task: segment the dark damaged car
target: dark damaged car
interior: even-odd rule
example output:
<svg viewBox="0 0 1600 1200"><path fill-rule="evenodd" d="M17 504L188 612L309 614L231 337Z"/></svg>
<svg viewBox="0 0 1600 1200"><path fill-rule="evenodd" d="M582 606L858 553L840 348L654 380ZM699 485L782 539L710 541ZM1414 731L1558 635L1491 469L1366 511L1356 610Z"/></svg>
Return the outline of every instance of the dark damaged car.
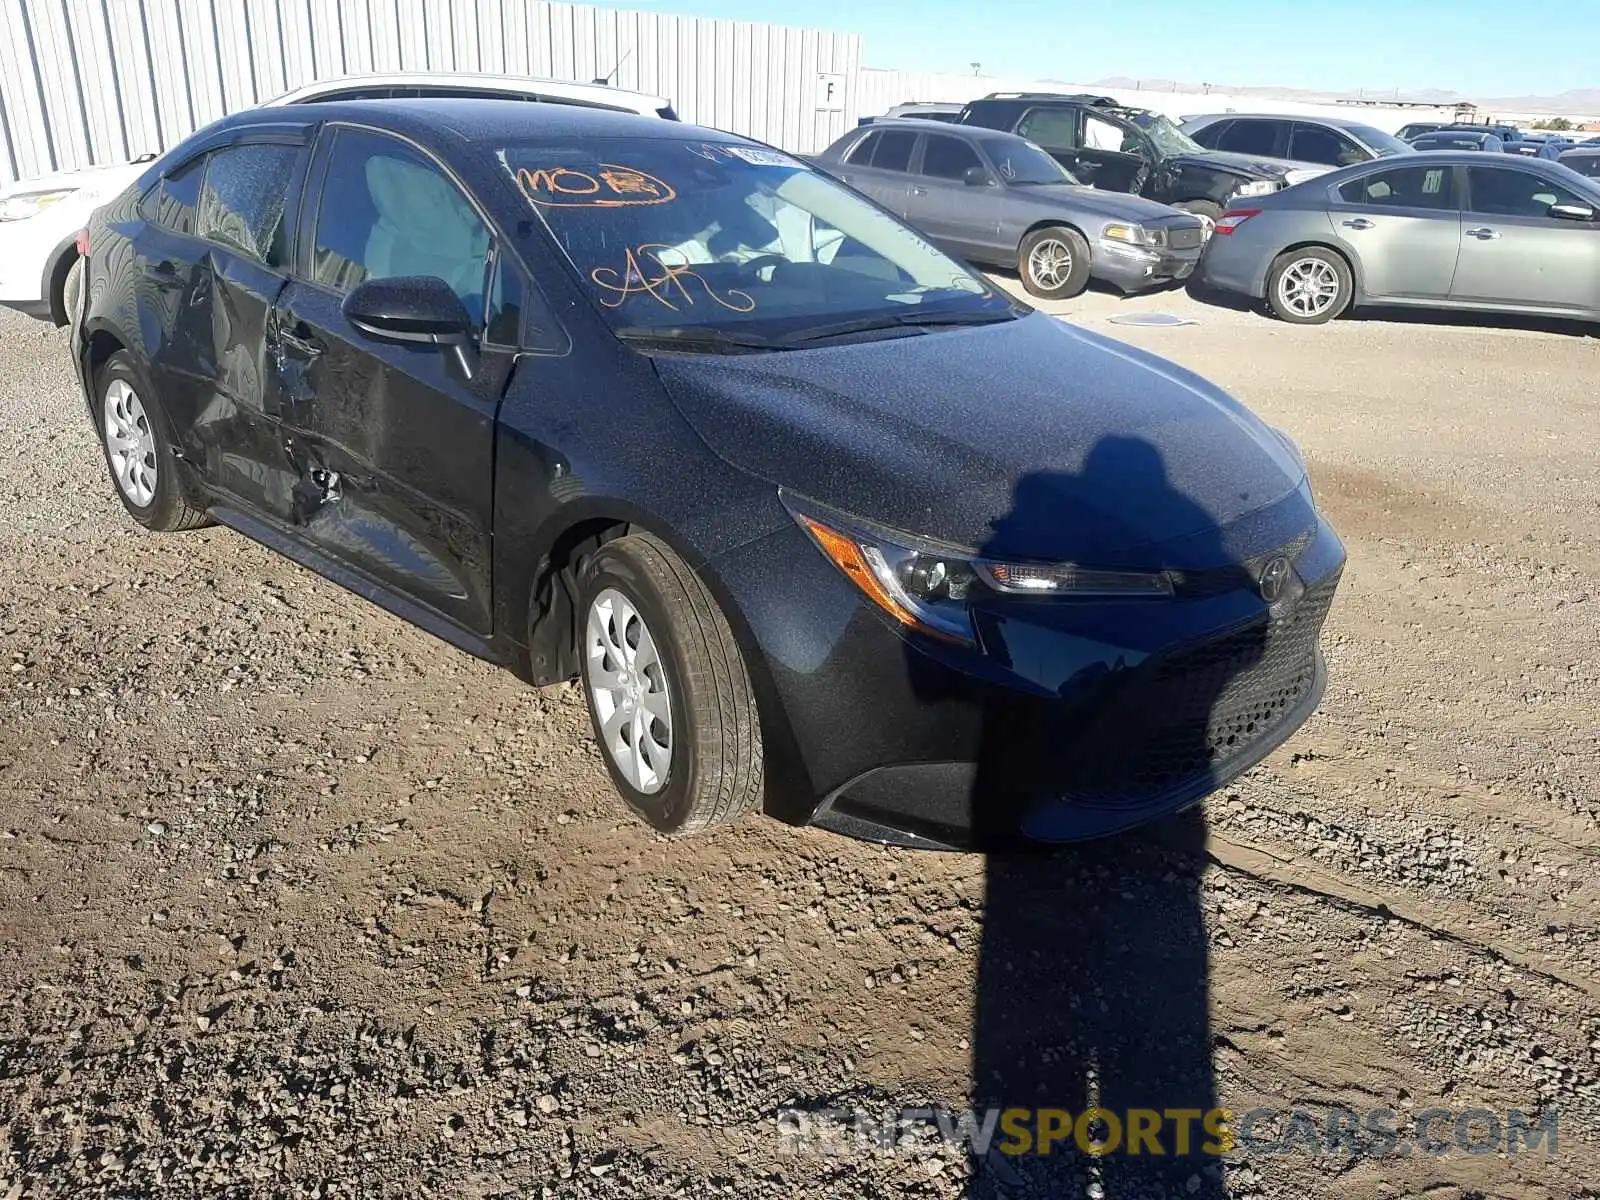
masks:
<svg viewBox="0 0 1600 1200"><path fill-rule="evenodd" d="M1301 458L1288 440L1196 375L1018 305L850 189L782 153L722 133L619 115L502 102L394 100L238 114L165 155L87 231L88 287L73 341L80 376L118 495L134 520L155 531L226 524L458 646L541 684L578 678L615 787L641 817L669 834L705 829L757 808L786 821L927 847L1097 837L1191 804L1281 743L1315 706L1325 678L1317 640L1344 561L1340 541L1314 507Z"/></svg>

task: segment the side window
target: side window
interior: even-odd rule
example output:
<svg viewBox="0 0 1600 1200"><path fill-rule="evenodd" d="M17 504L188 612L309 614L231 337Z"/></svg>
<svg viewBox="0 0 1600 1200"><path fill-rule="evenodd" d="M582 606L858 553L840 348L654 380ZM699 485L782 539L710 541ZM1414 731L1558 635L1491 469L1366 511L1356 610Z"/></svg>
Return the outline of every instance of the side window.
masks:
<svg viewBox="0 0 1600 1200"><path fill-rule="evenodd" d="M1111 152L1138 153L1138 139L1120 125L1092 113L1085 113L1083 148Z"/></svg>
<svg viewBox="0 0 1600 1200"><path fill-rule="evenodd" d="M145 218L175 233L194 235L196 228L196 216L207 159L203 156L187 164L174 174L160 179L146 196L143 208Z"/></svg>
<svg viewBox="0 0 1600 1200"><path fill-rule="evenodd" d="M876 169L901 172L908 171L916 138L915 132L899 131L884 131L878 144L874 150L871 166Z"/></svg>
<svg viewBox="0 0 1600 1200"><path fill-rule="evenodd" d="M1261 155L1273 155L1276 151L1278 136L1278 123L1271 121L1242 119L1234 121L1226 132L1218 141L1215 148L1222 151Z"/></svg>
<svg viewBox="0 0 1600 1200"><path fill-rule="evenodd" d="M1593 178L1600 178L1600 154L1584 154L1562 159L1562 164L1583 175Z"/></svg>
<svg viewBox="0 0 1600 1200"><path fill-rule="evenodd" d="M1079 139L1077 131L1077 111L1070 109L1033 109L1024 116L1015 129L1016 133L1050 151L1074 150L1079 148Z"/></svg>
<svg viewBox="0 0 1600 1200"><path fill-rule="evenodd" d="M486 341L494 345L514 347L520 343L525 298L522 277L515 267L506 262L504 252L496 253L486 307L485 328Z"/></svg>
<svg viewBox="0 0 1600 1200"><path fill-rule="evenodd" d="M1555 204L1574 204L1592 207L1580 197L1557 184L1536 175L1519 170L1472 166L1467 168L1470 211L1481 214L1542 218L1548 216L1548 209Z"/></svg>
<svg viewBox="0 0 1600 1200"><path fill-rule="evenodd" d="M342 293L369 279L419 275L440 277L452 287L475 323L483 321L489 232L467 199L438 166L397 139L358 130L338 130L319 203L312 259L313 280Z"/></svg>
<svg viewBox="0 0 1600 1200"><path fill-rule="evenodd" d="M1295 123L1288 155L1291 159L1334 166L1352 165L1367 160L1368 156L1352 141L1336 131L1320 126Z"/></svg>
<svg viewBox="0 0 1600 1200"><path fill-rule="evenodd" d="M1348 181L1340 187L1340 196L1347 203L1448 211L1456 211L1457 203L1454 193L1454 169L1447 166L1411 166L1392 168Z"/></svg>
<svg viewBox="0 0 1600 1200"><path fill-rule="evenodd" d="M1206 149L1219 149L1221 140L1236 122L1231 120L1224 120L1211 123L1191 133L1191 139Z"/></svg>
<svg viewBox="0 0 1600 1200"><path fill-rule="evenodd" d="M301 147L269 144L243 144L221 148L211 153L198 208L197 229L199 236L233 248L258 261L277 267L287 264L287 246L284 215L288 192Z"/></svg>
<svg viewBox="0 0 1600 1200"><path fill-rule="evenodd" d="M874 152L878 144L882 140L883 134L875 131L860 140L853 146L845 157L845 161L859 166L869 166Z"/></svg>
<svg viewBox="0 0 1600 1200"><path fill-rule="evenodd" d="M926 140L921 170L921 175L951 180L961 181L970 167L982 167L982 161L971 146L959 138L931 135Z"/></svg>

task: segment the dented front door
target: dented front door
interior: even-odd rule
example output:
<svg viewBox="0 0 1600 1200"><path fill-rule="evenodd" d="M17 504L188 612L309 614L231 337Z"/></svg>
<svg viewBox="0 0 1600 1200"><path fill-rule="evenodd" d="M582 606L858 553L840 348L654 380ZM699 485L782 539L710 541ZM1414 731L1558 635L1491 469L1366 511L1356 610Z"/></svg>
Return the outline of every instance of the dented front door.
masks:
<svg viewBox="0 0 1600 1200"><path fill-rule="evenodd" d="M291 281L281 296L277 316L287 453L297 476L290 519L298 535L380 583L483 635L490 632L490 537L492 514L493 428L502 374L484 370L467 381L442 348L405 346L368 341L343 318L340 295L317 285Z"/></svg>

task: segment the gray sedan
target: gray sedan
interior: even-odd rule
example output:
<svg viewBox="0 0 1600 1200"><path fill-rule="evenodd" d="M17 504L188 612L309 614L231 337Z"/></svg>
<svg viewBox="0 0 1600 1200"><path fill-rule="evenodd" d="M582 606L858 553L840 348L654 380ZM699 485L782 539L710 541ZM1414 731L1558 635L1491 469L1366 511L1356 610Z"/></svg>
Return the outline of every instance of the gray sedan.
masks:
<svg viewBox="0 0 1600 1200"><path fill-rule="evenodd" d="M1190 275L1199 259L1207 233L1200 217L1138 196L1083 187L1052 156L1022 137L989 129L907 119L878 124L846 134L814 160L819 166L907 221L947 252L976 263L1017 270L1028 292L1047 299L1078 295L1093 276L1129 292Z"/></svg>
<svg viewBox="0 0 1600 1200"><path fill-rule="evenodd" d="M1600 185L1554 162L1468 152L1437 152L1406 159L1348 167L1273 195L1240 202L1220 218L1200 268L1206 286L1264 299L1278 317L1300 325L1327 322L1353 305L1377 304L1515 312L1600 320Z"/></svg>

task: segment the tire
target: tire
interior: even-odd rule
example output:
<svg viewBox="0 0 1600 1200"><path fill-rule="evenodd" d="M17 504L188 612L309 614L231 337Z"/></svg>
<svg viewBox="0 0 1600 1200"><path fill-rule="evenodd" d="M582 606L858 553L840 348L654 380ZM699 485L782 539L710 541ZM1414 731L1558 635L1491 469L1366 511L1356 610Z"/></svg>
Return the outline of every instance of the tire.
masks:
<svg viewBox="0 0 1600 1200"><path fill-rule="evenodd" d="M75 257L63 278L59 310L63 316L62 324L69 327L76 325L81 308L81 291L84 282L85 266L83 257Z"/></svg>
<svg viewBox="0 0 1600 1200"><path fill-rule="evenodd" d="M580 678L593 727L612 781L627 804L654 829L669 835L688 835L730 822L758 805L764 784L761 732L754 692L732 631L706 586L667 545L649 534L635 533L604 544L580 565L578 620ZM653 662L644 661L653 646Z"/></svg>
<svg viewBox="0 0 1600 1200"><path fill-rule="evenodd" d="M1080 294L1088 285L1091 264L1090 249L1085 239L1074 230L1059 225L1033 231L1024 238L1019 249L1018 271L1025 288L1033 296L1045 299L1067 299Z"/></svg>
<svg viewBox="0 0 1600 1200"><path fill-rule="evenodd" d="M1175 207L1205 219L1209 224L1208 228L1213 227L1222 214L1223 210L1221 206L1212 201L1204 199L1197 199L1176 203Z"/></svg>
<svg viewBox="0 0 1600 1200"><path fill-rule="evenodd" d="M210 523L206 513L191 506L186 498L159 401L126 351L118 351L104 365L97 376L96 426L115 492L133 519L154 532L168 532L196 528Z"/></svg>
<svg viewBox="0 0 1600 1200"><path fill-rule="evenodd" d="M1280 319L1293 324L1314 325L1327 323L1346 310L1354 297L1353 275L1347 262L1337 252L1323 247L1311 246L1285 252L1274 261L1267 277L1267 302L1272 312Z"/></svg>

